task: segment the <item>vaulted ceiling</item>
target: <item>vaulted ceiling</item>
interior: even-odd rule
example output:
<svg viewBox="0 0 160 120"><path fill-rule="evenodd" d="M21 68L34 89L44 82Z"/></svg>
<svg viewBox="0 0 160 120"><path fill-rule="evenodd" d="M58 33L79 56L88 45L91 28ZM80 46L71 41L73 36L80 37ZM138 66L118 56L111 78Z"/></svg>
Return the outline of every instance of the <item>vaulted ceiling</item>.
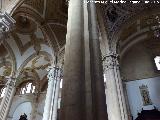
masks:
<svg viewBox="0 0 160 120"><path fill-rule="evenodd" d="M141 0L141 3L135 4L134 4L129 1L128 2L124 4L120 3L115 4L111 3L105 4L101 4L100 6L104 16L103 16L105 20L106 25L106 29L110 38L116 34L117 34L117 32L126 27L134 22L137 22L138 19L140 19L143 21L140 21L141 25L145 24L146 23L142 20L146 19L146 16L149 17L149 15L157 13L159 10L160 5L159 4L155 4L149 3L148 4L144 3L145 1L146 0Z"/></svg>
<svg viewBox="0 0 160 120"><path fill-rule="evenodd" d="M117 49L117 51L121 51L121 54L124 54L130 48L135 44L138 42L145 41L144 45L147 47L149 46L152 50L154 53L152 54L157 54L160 50L159 44L157 44L157 40L155 40L154 34L152 30L151 31L151 27L159 24L156 19L157 15L158 16L160 17L160 4L151 3L145 4L145 0L141 0L141 2L137 4L134 4L129 1L127 3L123 4L119 3L115 4L111 3L103 4L100 5L101 10L103 14L103 17L105 21L105 26L110 44L114 50Z"/></svg>
<svg viewBox="0 0 160 120"><path fill-rule="evenodd" d="M54 56L59 53L59 51L63 50L65 44L66 36L67 13L68 6L64 0L23 0L19 1L17 0L14 2L9 0L5 0L5 9L11 12L12 16L16 21L15 29L11 32L3 43L0 47L1 52L0 55L1 62L5 62L5 66L0 66L0 78L6 75L4 74L10 75L12 71L12 74L18 74L20 80L34 79L35 76L38 80L42 80L46 78L47 73L46 68L53 62L55 58ZM15 5L13 8L13 3ZM10 73L5 73L9 71Z"/></svg>

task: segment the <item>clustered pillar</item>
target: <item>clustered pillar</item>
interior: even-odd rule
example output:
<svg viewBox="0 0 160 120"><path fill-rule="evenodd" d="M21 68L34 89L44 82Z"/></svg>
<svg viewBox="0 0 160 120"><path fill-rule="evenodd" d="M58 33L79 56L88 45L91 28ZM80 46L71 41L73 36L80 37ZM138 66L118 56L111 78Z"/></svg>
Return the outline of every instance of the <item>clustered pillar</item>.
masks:
<svg viewBox="0 0 160 120"><path fill-rule="evenodd" d="M43 116L43 120L57 120L57 115L58 105L57 107L58 103L58 98L60 86L60 82L62 77L62 69L58 67L52 66L50 68L49 66L48 73L48 85L46 97L45 103Z"/></svg>
<svg viewBox="0 0 160 120"><path fill-rule="evenodd" d="M125 101L124 93L123 90L122 81L120 77L119 69L118 56L118 55L112 52L105 56L104 63L104 72L106 79L106 94L107 102L108 112L108 116L109 120L128 120L127 109Z"/></svg>

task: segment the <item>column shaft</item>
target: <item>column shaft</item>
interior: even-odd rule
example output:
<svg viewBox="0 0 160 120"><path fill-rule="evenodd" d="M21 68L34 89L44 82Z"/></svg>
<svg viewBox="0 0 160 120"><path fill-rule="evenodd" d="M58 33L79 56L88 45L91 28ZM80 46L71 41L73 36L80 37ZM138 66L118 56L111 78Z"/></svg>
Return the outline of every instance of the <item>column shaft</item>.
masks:
<svg viewBox="0 0 160 120"><path fill-rule="evenodd" d="M98 32L97 19L96 7L94 2L88 4L89 18L89 28L90 38L90 42L91 66L91 74L92 84L93 100L94 110L93 108L94 115L94 119L97 120L107 120L107 111L106 106L105 89L104 85L103 72L102 61L100 47L99 36Z"/></svg>
<svg viewBox="0 0 160 120"><path fill-rule="evenodd" d="M127 106L125 97L124 92L122 80L120 76L119 65L115 67L118 69L115 69L115 73L117 74L116 80L117 78L117 86L119 98L119 101L121 109L122 120L128 120L128 117Z"/></svg>
<svg viewBox="0 0 160 120"><path fill-rule="evenodd" d="M43 116L43 120L49 120L51 107L52 97L53 92L54 80L54 70L50 70L49 72L50 72L48 75L49 80L48 81L48 86L47 90L45 103ZM51 68L49 69L53 69L55 68Z"/></svg>
<svg viewBox="0 0 160 120"><path fill-rule="evenodd" d="M60 80L57 80L56 88L54 101L52 102L54 102L52 115L52 119L50 120L57 120L57 116L58 104L59 93L60 85Z"/></svg>
<svg viewBox="0 0 160 120"><path fill-rule="evenodd" d="M84 102L85 97L84 90L84 62L83 58L84 58L83 54L84 50L83 41L83 0L70 0L69 3L68 15L67 34L65 51L64 66L64 75L62 95L61 110L60 120L84 120L84 111L85 113Z"/></svg>
<svg viewBox="0 0 160 120"><path fill-rule="evenodd" d="M62 69L57 67L55 71L55 81L52 97L52 107L50 113L50 119L48 120L57 120L57 115L58 105L59 91L60 87L60 83L62 76Z"/></svg>
<svg viewBox="0 0 160 120"><path fill-rule="evenodd" d="M105 68L104 66L105 73L104 71L107 80L106 81L107 90L106 91L107 104L108 108L108 115L110 120L128 120L127 111L124 95L122 83L122 81L120 77L119 68L118 60L117 59L117 55L110 53L110 54L106 56L105 63Z"/></svg>
<svg viewBox="0 0 160 120"><path fill-rule="evenodd" d="M56 89L56 87L57 81L55 77L53 88L52 91L52 93L51 106L49 118L49 120L52 120L52 116L54 109L53 110L54 106L55 95Z"/></svg>
<svg viewBox="0 0 160 120"><path fill-rule="evenodd" d="M107 120L107 115L105 99L104 81L103 80L101 58L97 28L95 7L94 4L89 6L87 10L86 7L87 4L83 4L83 0L70 0L69 5L68 15L67 34L66 46L65 50L64 69L64 73L62 93L61 112L61 116L60 120ZM87 14L89 16L83 16ZM86 18L88 21L86 22Z"/></svg>
<svg viewBox="0 0 160 120"><path fill-rule="evenodd" d="M106 79L106 84L107 88L106 92L107 106L108 116L109 120L122 120L121 117L121 113L120 109L118 96L116 84L114 71L113 68L112 69L105 71Z"/></svg>

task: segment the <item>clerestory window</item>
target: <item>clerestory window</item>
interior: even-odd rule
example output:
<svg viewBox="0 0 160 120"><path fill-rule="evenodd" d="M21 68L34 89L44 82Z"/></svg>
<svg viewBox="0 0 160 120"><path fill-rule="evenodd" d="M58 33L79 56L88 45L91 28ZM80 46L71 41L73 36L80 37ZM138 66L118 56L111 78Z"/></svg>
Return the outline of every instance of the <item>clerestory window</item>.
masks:
<svg viewBox="0 0 160 120"><path fill-rule="evenodd" d="M26 85L22 87L20 93L20 94L33 93L35 92L35 85L34 87L33 83L26 83L28 84L24 84Z"/></svg>

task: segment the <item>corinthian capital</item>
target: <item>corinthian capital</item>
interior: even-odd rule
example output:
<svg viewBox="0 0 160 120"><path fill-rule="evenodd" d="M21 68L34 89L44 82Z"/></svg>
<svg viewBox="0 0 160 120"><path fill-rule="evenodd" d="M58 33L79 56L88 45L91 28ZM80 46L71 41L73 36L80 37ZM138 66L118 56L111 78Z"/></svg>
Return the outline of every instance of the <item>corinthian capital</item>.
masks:
<svg viewBox="0 0 160 120"><path fill-rule="evenodd" d="M103 57L103 63L104 71L106 71L110 69L114 69L115 67L119 67L119 65L118 58L119 58L118 54L112 53L114 52L112 52L108 54Z"/></svg>

